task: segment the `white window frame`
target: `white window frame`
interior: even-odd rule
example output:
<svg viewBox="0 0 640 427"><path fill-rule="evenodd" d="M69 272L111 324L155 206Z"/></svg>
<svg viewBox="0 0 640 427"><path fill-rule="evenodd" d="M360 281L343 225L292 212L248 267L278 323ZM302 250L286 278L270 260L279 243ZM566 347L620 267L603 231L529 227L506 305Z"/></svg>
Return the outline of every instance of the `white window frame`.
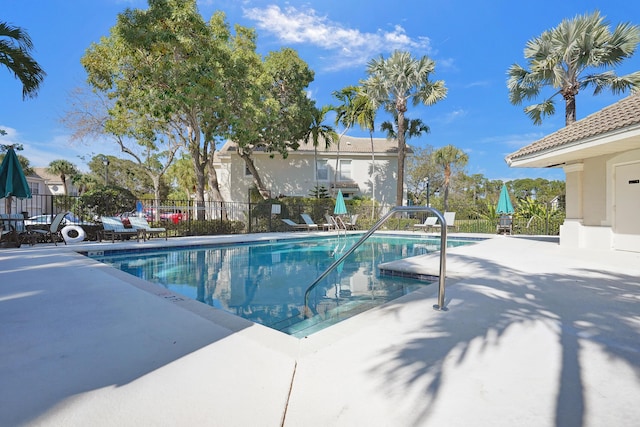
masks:
<svg viewBox="0 0 640 427"><path fill-rule="evenodd" d="M338 181L352 181L352 160L348 159L341 159L339 162L339 168Z"/></svg>
<svg viewBox="0 0 640 427"><path fill-rule="evenodd" d="M319 181L328 181L329 179L329 164L328 160L317 160L316 165L316 179ZM324 172L324 178L322 175L321 177L321 172Z"/></svg>

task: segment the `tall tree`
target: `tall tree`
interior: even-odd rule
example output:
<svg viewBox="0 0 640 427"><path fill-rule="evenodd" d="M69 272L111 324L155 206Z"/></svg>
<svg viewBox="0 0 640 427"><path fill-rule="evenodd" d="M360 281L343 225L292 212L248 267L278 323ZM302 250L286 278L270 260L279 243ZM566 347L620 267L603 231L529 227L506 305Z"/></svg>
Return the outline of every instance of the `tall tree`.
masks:
<svg viewBox="0 0 640 427"><path fill-rule="evenodd" d="M336 164L334 172L334 186L337 182L337 178L339 169L340 151L340 143L342 138L350 128L356 124L357 120L357 107L356 100L358 96L358 86L347 86L340 90L332 92L333 97L341 103L330 108L336 112L335 123L336 127L342 124L343 130L339 135L337 141L337 147Z"/></svg>
<svg viewBox="0 0 640 427"><path fill-rule="evenodd" d="M387 111L395 111L398 118L398 174L396 203L399 207L403 203L404 185L404 174L406 151L405 131L407 124L404 116L408 108L408 102L412 101L413 105L423 104L429 106L445 98L448 93L443 80L435 81L428 80L435 69L435 61L426 56L417 59L412 57L409 52L395 51L387 60L383 57L369 61L367 69L368 77L362 84L367 95L379 105L384 105Z"/></svg>
<svg viewBox="0 0 640 427"><path fill-rule="evenodd" d="M307 143L311 143L314 149L314 173L316 184L316 197L320 196L318 189L317 156L317 150L321 140L324 141L325 149L328 149L333 142L338 139L335 131L331 126L323 124L327 112L330 111L331 106L324 106L321 108L315 108L312 114L312 122L302 140Z"/></svg>
<svg viewBox="0 0 640 427"><path fill-rule="evenodd" d="M444 212L448 210L449 187L450 187L452 173L455 168L463 168L468 162L468 155L453 145L448 145L436 150L433 154L435 163L441 167L443 172L443 206Z"/></svg>
<svg viewBox="0 0 640 427"><path fill-rule="evenodd" d="M8 68L11 73L22 83L22 95L23 99L36 97L41 84L46 74L40 66L31 55L31 51L33 48L33 43L28 33L19 27L15 27L5 22L0 22L0 64Z"/></svg>
<svg viewBox="0 0 640 427"><path fill-rule="evenodd" d="M82 61L89 75L89 82L94 88L108 93L110 98L117 101L109 113L119 118L130 115L136 125L134 136L145 135L148 143L159 135L174 139L190 153L196 177L196 203L203 205L207 175L213 200L222 200L215 171L210 162L215 151L216 139L227 132L229 127L227 86L243 84L243 69L231 61L230 49L231 39L229 28L222 13L215 13L207 24L198 12L195 0L149 0L149 10L129 9L119 15L117 23L112 29L110 36L91 46ZM198 219L204 219L204 210L198 209Z"/></svg>
<svg viewBox="0 0 640 427"><path fill-rule="evenodd" d="M434 150L432 146L428 145L424 147L416 147L412 156L408 158L407 165L407 191L412 194L414 205L426 204L427 200L435 190L442 186L443 180L440 176L439 172L440 168L434 161L433 154Z"/></svg>
<svg viewBox="0 0 640 427"><path fill-rule="evenodd" d="M243 59L248 68L244 74L245 83L235 92L241 102L236 102L230 109L234 120L229 135L236 143L238 154L244 161L262 197L266 199L270 196L269 190L265 188L258 171L254 164L252 155L254 151L261 150L270 153L271 157L278 153L284 158L288 157L289 150L297 150L299 143L310 127L315 106L307 95L307 86L313 81L314 73L293 49L286 48L269 53L262 62L252 50L256 48L251 37L246 37L233 53Z"/></svg>
<svg viewBox="0 0 640 427"><path fill-rule="evenodd" d="M355 119L360 128L369 131L371 151L372 161L370 172L370 179L372 186L372 201L371 218L375 218L376 195L375 191L376 187L377 172L375 158L375 150L373 136L375 129L375 123L377 108L377 106L373 100L369 98L362 88L359 88L356 98L354 101Z"/></svg>
<svg viewBox="0 0 640 427"><path fill-rule="evenodd" d="M138 120L134 117L139 113L132 109L127 110L118 105L112 100L107 99L102 92L98 91L91 92L82 88L76 88L70 95L68 103L68 109L61 121L68 129L72 130L71 140L76 141L104 141L105 137L119 147L120 151L129 157L146 173L153 184L153 195L155 200L160 200L162 178L172 163L179 146L173 133L161 127L150 115Z"/></svg>
<svg viewBox="0 0 640 427"><path fill-rule="evenodd" d="M633 55L640 41L640 27L626 23L619 24L612 32L609 25L597 11L589 15L579 15L572 19L564 19L558 27L546 31L528 42L524 50L524 56L528 61L529 70L515 63L508 70L508 85L510 102L515 105L519 105L526 100L534 100L540 96L544 87L552 87L554 92L540 103L527 106L524 110L537 126L541 124L544 117L555 114L554 97L559 94L565 99L565 125L576 122L576 97L580 90L593 87L595 96L605 89L609 89L615 94L622 93L628 90L636 91L640 89L640 70L624 76L617 76L612 68L618 65L625 59Z"/></svg>
<svg viewBox="0 0 640 427"><path fill-rule="evenodd" d="M66 160L52 160L47 169L48 173L59 176L62 182L63 186L63 191L64 195L68 195L67 181L67 177L71 177L75 175L79 172L76 166L70 162Z"/></svg>

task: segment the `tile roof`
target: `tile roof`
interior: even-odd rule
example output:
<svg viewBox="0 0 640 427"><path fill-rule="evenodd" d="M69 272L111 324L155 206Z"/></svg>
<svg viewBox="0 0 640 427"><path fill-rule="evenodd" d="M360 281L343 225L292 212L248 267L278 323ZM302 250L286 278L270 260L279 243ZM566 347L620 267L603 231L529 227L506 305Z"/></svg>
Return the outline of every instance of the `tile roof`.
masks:
<svg viewBox="0 0 640 427"><path fill-rule="evenodd" d="M508 162L540 153L553 151L598 136L617 131L631 126L640 124L640 94L631 95L605 108L567 126L505 157Z"/></svg>
<svg viewBox="0 0 640 427"><path fill-rule="evenodd" d="M340 153L371 153L371 140L367 137L353 137L345 135L341 138L340 147ZM397 153L397 140L393 139L391 140L384 138L373 138L375 153ZM325 150L323 141L320 141L318 151L320 153L337 153L337 146L335 143ZM235 152L236 144L231 141L227 141L219 151L222 153L229 152ZM314 152L312 144L308 144L301 142L297 152ZM408 153L413 152L408 145ZM259 149L255 151L263 151L265 150Z"/></svg>

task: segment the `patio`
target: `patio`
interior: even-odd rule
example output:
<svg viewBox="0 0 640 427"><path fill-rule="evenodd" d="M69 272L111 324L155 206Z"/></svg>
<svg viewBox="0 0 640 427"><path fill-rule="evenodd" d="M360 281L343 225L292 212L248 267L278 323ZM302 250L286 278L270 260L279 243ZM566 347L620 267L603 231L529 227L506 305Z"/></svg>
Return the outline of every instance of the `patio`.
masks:
<svg viewBox="0 0 640 427"><path fill-rule="evenodd" d="M0 425L93 426L107 425L318 426L388 425L479 426L632 426L640 416L637 398L640 393L640 253L562 249L553 238L496 236L475 245L448 249L446 311L434 311L437 287L423 289L300 340L244 320L180 296L79 255L73 250L245 240L247 236L202 237L129 243L90 243L55 247L44 245L0 250L0 402ZM398 261L399 267L433 274L438 272L438 254ZM265 240L274 236L267 233L253 236Z"/></svg>

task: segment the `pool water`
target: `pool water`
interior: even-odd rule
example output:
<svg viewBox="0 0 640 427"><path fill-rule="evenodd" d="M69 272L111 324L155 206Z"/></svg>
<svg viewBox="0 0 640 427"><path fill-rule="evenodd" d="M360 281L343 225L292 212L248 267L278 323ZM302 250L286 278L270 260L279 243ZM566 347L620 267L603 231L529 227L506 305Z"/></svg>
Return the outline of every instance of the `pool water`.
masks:
<svg viewBox="0 0 640 427"><path fill-rule="evenodd" d="M200 246L120 253L112 251L93 258L145 280L158 284L172 291L250 320L295 336L305 336L368 309L399 297L431 283L403 277L381 276L376 265L383 263L439 250L439 238L411 238L374 235L370 238L313 289L308 302L314 317L304 319L304 294L310 284L360 238L349 236L272 241L230 245ZM473 242L449 240L449 247Z"/></svg>

